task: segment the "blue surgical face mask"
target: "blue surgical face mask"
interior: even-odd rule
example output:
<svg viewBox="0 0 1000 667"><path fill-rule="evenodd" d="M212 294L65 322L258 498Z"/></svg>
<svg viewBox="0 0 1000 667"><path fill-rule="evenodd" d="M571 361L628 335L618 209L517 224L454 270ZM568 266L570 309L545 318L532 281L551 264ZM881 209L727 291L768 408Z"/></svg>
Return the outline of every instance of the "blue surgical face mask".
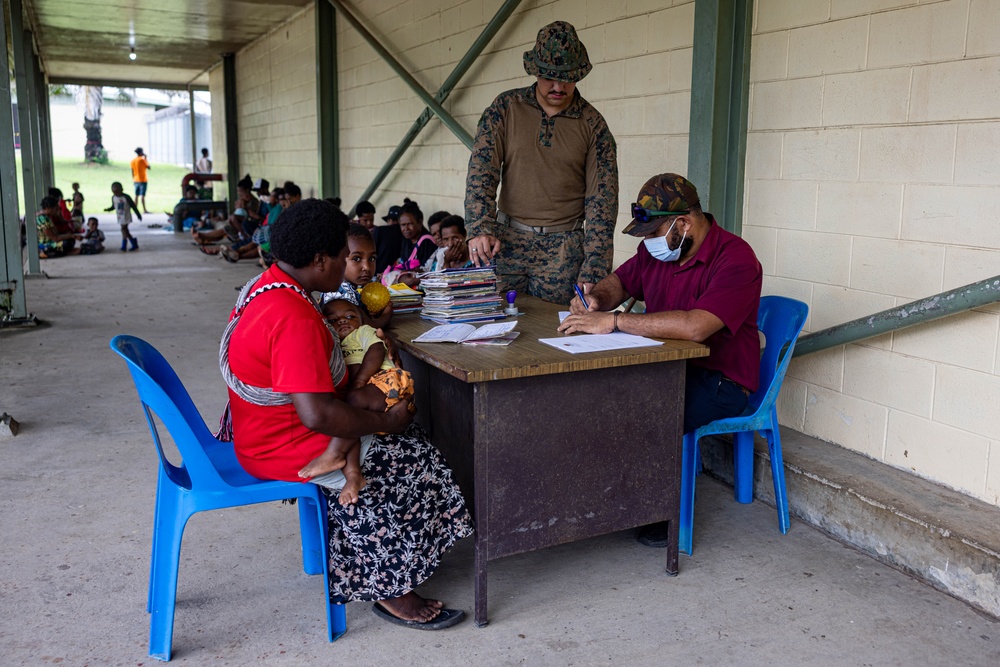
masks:
<svg viewBox="0 0 1000 667"><path fill-rule="evenodd" d="M667 262L672 262L676 261L680 258L684 240L686 237L686 230L676 249L670 249L667 240L676 222L676 219L665 235L649 239L644 239L644 245L652 257L660 261Z"/></svg>

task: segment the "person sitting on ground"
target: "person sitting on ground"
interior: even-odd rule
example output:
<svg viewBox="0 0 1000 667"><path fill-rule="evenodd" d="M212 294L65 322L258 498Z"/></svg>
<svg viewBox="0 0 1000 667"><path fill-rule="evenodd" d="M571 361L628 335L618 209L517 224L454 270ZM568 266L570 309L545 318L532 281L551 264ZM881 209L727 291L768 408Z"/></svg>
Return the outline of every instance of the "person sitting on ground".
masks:
<svg viewBox="0 0 1000 667"><path fill-rule="evenodd" d="M374 243L370 232L361 224L353 223L348 228L347 239L349 252L343 280L339 291L323 294L323 303L336 299L345 299L357 304L362 304L361 290L375 279L376 255ZM382 311L368 314L372 325L377 328L384 328L388 326L393 312L391 301Z"/></svg>
<svg viewBox="0 0 1000 667"><path fill-rule="evenodd" d="M243 208L246 212L245 220L241 222L237 230L240 236L249 240L253 230L263 219L260 209L260 201L253 195L253 181L248 173L237 184L237 194L236 209ZM244 224L248 225L250 229L244 230Z"/></svg>
<svg viewBox="0 0 1000 667"><path fill-rule="evenodd" d="M403 238L399 225L399 219L402 206L390 206L386 215L382 219L388 224L373 227L372 234L376 246L377 258L376 274L382 276L400 256L400 250Z"/></svg>
<svg viewBox="0 0 1000 667"><path fill-rule="evenodd" d="M48 191L48 196L56 199L58 203L59 215L54 218L53 221L56 227L60 234L81 232L82 227L82 220L80 227L76 227L73 223L72 213L69 208L61 190L55 187L50 187Z"/></svg>
<svg viewBox="0 0 1000 667"><path fill-rule="evenodd" d="M81 254L86 255L98 254L104 251L105 234L98 228L99 220L95 217L90 217L87 221L87 230L84 234L80 246Z"/></svg>
<svg viewBox="0 0 1000 667"><path fill-rule="evenodd" d="M375 219L376 209L369 201L365 200L358 203L355 208L357 223L362 225L371 231L375 226Z"/></svg>
<svg viewBox="0 0 1000 667"><path fill-rule="evenodd" d="M191 229L193 233L199 231L201 220L201 215L199 211L185 208L185 205L189 203L199 201L198 193L198 189L195 185L191 184L185 187L184 192L184 196L178 203L170 214L176 219L181 219L183 229Z"/></svg>
<svg viewBox="0 0 1000 667"><path fill-rule="evenodd" d="M131 241L131 251L138 251L137 239L130 232L128 226L132 221L131 213L133 210L140 221L143 219L136 205L129 194L123 192L122 184L116 181L112 183L111 187L113 195L111 207L105 209L106 212L115 211L122 235L121 251L125 253L127 243Z"/></svg>
<svg viewBox="0 0 1000 667"><path fill-rule="evenodd" d="M58 199L48 195L40 201L40 209L36 216L36 225L38 237L38 247L39 257L43 259L79 254L81 249L75 247L76 241L83 239L81 234L73 232L61 232L57 227L54 221L62 216Z"/></svg>
<svg viewBox="0 0 1000 667"><path fill-rule="evenodd" d="M233 248L241 248L245 246L241 234L236 230L244 228L247 221L247 211L238 207L229 218L228 223L221 229L202 232L196 232L193 236L200 252L207 255L219 255L236 262L238 258L233 259L231 254L227 257L226 252ZM227 239L231 242L231 246L221 245L211 245ZM255 246L253 255L257 254Z"/></svg>
<svg viewBox="0 0 1000 667"><path fill-rule="evenodd" d="M419 282L415 272L428 261L438 248L435 242L423 225L423 214L416 202L406 200L400 212L399 225L403 238L399 257L392 267L383 277L383 283L387 286L397 282L401 282L411 287L415 287Z"/></svg>
<svg viewBox="0 0 1000 667"><path fill-rule="evenodd" d="M336 298L326 302L322 309L323 315L340 339L349 379L348 404L356 408L374 411L384 411L401 401L407 400L414 394L411 375L398 367L388 358L386 345L373 327L365 324L366 313L363 307L347 298ZM305 479L317 478L341 468L346 481L338 498L341 505L356 503L365 481L360 469L360 439L334 437L326 450L301 469L298 474Z"/></svg>
<svg viewBox="0 0 1000 667"><path fill-rule="evenodd" d="M443 246L440 233L440 223L444 218L448 217L451 213L441 210L430 215L427 220L427 228L439 249Z"/></svg>
<svg viewBox="0 0 1000 667"><path fill-rule="evenodd" d="M234 451L242 467L256 478L302 482L299 471L328 448L331 437L361 438L361 470L366 482L355 504L344 506L331 501L340 495L334 486L319 487L328 498L329 539L326 545L331 599L344 602L373 601L373 611L383 619L424 630L441 629L461 621L464 612L445 609L441 602L422 598L412 590L426 581L456 541L473 533L471 520L460 491L441 456L420 426L411 422L410 400L401 401L386 411L359 410L344 402L348 378L338 336L331 332L311 293L335 291L342 282L347 255L347 217L326 202L309 198L284 211L270 235L275 264L244 287L223 336L219 359L229 390Z"/></svg>
<svg viewBox="0 0 1000 667"><path fill-rule="evenodd" d="M563 332L609 333L621 331L637 335L702 342L710 348L710 356L688 360L684 402L684 433L688 433L710 422L743 414L750 394L758 389L760 344L756 325L762 284L762 268L748 242L720 227L710 213L703 213L695 186L682 176L668 173L654 176L644 184L632 208L633 220L622 232L645 239L634 256L586 293L587 305L575 296L570 304L571 313L558 328ZM646 546L667 547L666 522L641 528L637 539ZM646 312L641 314L612 312L629 296L646 302Z"/></svg>
<svg viewBox="0 0 1000 667"><path fill-rule="evenodd" d="M268 268L272 262L270 255L270 230L284 209L285 193L284 189L279 186L270 192L269 210L268 215L263 224L254 232L253 240L257 247L259 262L264 269Z"/></svg>

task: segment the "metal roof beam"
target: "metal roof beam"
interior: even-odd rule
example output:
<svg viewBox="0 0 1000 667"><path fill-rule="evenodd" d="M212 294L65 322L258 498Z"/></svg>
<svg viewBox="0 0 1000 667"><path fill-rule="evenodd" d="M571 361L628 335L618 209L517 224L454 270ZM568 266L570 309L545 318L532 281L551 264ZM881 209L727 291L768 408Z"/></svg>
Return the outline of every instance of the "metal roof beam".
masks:
<svg viewBox="0 0 1000 667"><path fill-rule="evenodd" d="M140 81L132 81L126 80L120 81L82 78L74 77L49 77L49 84L90 86L101 87L136 88L186 91L190 90L197 91L209 91L209 86L193 84L170 82Z"/></svg>

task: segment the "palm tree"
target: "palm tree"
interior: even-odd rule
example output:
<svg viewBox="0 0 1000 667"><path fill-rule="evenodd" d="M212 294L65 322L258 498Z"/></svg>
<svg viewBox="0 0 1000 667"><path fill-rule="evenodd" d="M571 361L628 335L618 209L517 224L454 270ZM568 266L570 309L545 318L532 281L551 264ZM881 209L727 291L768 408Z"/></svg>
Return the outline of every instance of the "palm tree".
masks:
<svg viewBox="0 0 1000 667"><path fill-rule="evenodd" d="M83 113L84 117L84 122L83 126L86 132L86 143L84 148L85 162L106 163L108 158L102 142L102 132L101 123L103 96L102 86L79 86L75 92L76 103Z"/></svg>

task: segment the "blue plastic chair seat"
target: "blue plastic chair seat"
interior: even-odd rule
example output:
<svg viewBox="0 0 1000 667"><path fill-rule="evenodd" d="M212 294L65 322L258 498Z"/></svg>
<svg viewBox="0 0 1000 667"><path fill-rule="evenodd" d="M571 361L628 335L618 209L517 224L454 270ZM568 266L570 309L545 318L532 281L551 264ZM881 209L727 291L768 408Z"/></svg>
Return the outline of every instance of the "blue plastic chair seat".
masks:
<svg viewBox="0 0 1000 667"><path fill-rule="evenodd" d="M733 434L734 456L734 483L736 500L741 503L752 503L754 448L754 433L758 432L767 440L780 531L784 534L789 530L789 516L776 403L797 339L808 314L808 306L800 301L781 296L766 296L761 298L758 314L758 329L765 334L765 347L761 360L759 389L749 397L748 405L743 414L737 417L717 420L684 435L682 455L681 510L679 533L679 549L688 554L692 554L695 493L695 480L700 468L699 440L707 435Z"/></svg>
<svg viewBox="0 0 1000 667"><path fill-rule="evenodd" d="M198 512L297 498L302 542L303 566L307 575L323 574L329 641L334 641L346 631L346 615L343 605L331 603L327 559L327 509L325 497L316 484L261 480L248 474L238 462L232 444L220 442L211 433L176 374L159 352L148 343L136 337L119 335L111 341L111 348L127 361L160 459L155 509L147 609L150 614L150 657L170 661L180 551L184 528L189 518ZM165 455L152 414L157 415L169 432L182 458L181 466L174 466Z"/></svg>

